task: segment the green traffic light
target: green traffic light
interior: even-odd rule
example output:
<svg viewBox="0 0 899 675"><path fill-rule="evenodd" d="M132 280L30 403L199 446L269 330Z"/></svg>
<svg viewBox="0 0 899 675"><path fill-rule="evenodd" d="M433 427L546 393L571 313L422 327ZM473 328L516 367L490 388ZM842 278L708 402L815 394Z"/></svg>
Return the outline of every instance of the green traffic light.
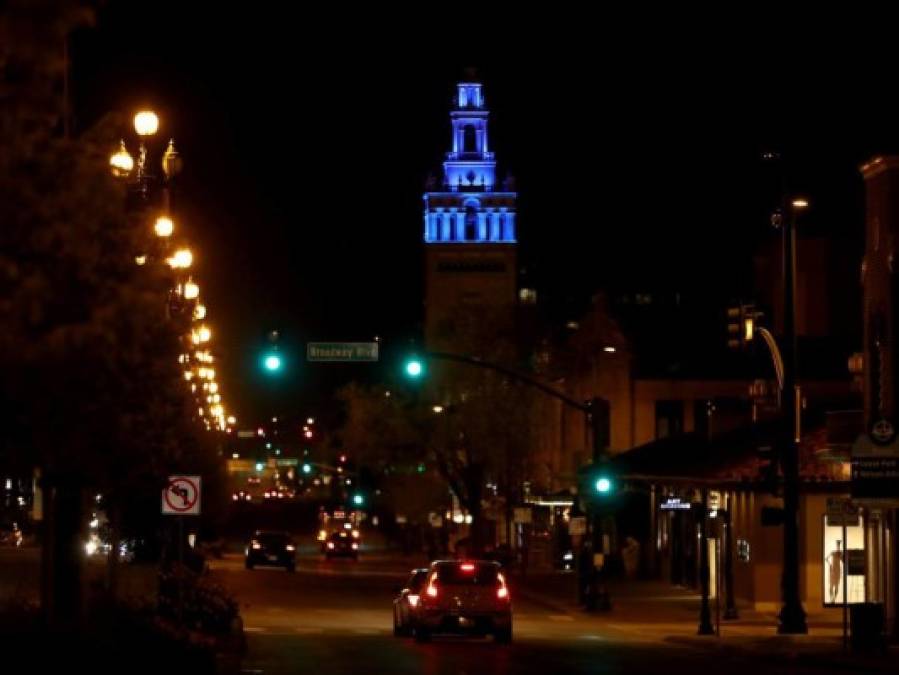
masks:
<svg viewBox="0 0 899 675"><path fill-rule="evenodd" d="M405 371L407 375L412 378L418 378L422 376L424 372L424 367L422 361L416 358L412 358L407 361L405 365Z"/></svg>
<svg viewBox="0 0 899 675"><path fill-rule="evenodd" d="M307 474L311 473L312 469L311 465L308 463L304 463L302 469L303 473Z"/></svg>
<svg viewBox="0 0 899 675"><path fill-rule="evenodd" d="M263 364L266 370L270 372L275 372L280 370L283 364L281 358L276 354L268 354L264 359Z"/></svg>
<svg viewBox="0 0 899 675"><path fill-rule="evenodd" d="M364 499L362 495L357 493L353 497L353 503L358 506L362 505L364 501Z"/></svg>
<svg viewBox="0 0 899 675"><path fill-rule="evenodd" d="M610 479L606 477L601 477L596 480L595 485L595 491L601 494L606 494L610 492L612 488L612 483Z"/></svg>

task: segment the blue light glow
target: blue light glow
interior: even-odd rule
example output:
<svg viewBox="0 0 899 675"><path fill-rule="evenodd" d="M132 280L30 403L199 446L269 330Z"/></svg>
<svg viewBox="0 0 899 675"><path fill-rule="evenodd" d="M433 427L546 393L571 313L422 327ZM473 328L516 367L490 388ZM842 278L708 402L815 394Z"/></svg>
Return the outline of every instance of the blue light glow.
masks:
<svg viewBox="0 0 899 675"><path fill-rule="evenodd" d="M275 354L271 354L266 356L264 360L264 366L268 371L273 372L280 370L282 363L281 357Z"/></svg>
<svg viewBox="0 0 899 675"><path fill-rule="evenodd" d="M511 181L503 182L503 191L497 193L496 160L488 145L488 112L485 108L481 83L464 82L457 85L457 107L450 113L452 129L452 148L443 164L443 190L425 192L424 240L428 243L516 243L516 233L514 213L517 194L509 189Z"/></svg>
<svg viewBox="0 0 899 675"><path fill-rule="evenodd" d="M595 486L597 492L602 493L608 493L611 489L612 485L610 480L605 477L601 477L596 481Z"/></svg>

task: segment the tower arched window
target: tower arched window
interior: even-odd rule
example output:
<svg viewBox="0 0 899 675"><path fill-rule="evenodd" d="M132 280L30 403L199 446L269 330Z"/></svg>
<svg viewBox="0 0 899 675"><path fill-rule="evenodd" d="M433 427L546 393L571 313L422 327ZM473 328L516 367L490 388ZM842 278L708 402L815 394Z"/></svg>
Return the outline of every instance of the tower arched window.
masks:
<svg viewBox="0 0 899 675"><path fill-rule="evenodd" d="M465 226L464 235L466 241L473 241L477 239L477 227L478 219L477 208L473 205L467 205L465 212Z"/></svg>
<svg viewBox="0 0 899 675"><path fill-rule="evenodd" d="M463 152L468 153L477 153L477 140L476 131L473 125L466 125L463 129Z"/></svg>

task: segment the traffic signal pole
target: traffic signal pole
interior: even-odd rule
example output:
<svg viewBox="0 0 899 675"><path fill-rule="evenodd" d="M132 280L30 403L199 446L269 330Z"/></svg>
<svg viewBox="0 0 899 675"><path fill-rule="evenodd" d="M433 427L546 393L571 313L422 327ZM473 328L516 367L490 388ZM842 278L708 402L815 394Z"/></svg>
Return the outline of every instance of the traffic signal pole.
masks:
<svg viewBox="0 0 899 675"><path fill-rule="evenodd" d="M607 563L605 554L603 523L604 511L600 495L592 500L592 525L591 550L592 558L590 562L587 586L585 592L585 608L589 611L601 610L606 611L611 610L611 601L609 592L605 583ZM587 414L591 429L592 455L594 467L602 467L608 461L609 429L609 402L598 397L590 400L587 406L588 410ZM608 477L602 476L601 468L596 483L591 486L596 492L601 493L613 490ZM600 484L604 480L606 485Z"/></svg>
<svg viewBox="0 0 899 675"><path fill-rule="evenodd" d="M591 431L592 456L594 466L600 469L608 460L609 432L609 405L606 400L596 397L586 402L580 402L530 376L501 365L477 357L446 352L423 352L423 358L461 363L497 372L514 381L533 387L583 413L586 425ZM591 513L590 556L582 554L577 556L579 563L578 579L587 579L584 591L584 604L588 611L595 609L607 610L611 608L610 594L604 583L605 560L601 561L603 566L598 570L596 554L604 551L602 521L604 515L600 497L613 489L608 477L602 490L599 484L589 486L587 499ZM423 367L417 358L407 362L406 372L411 377L419 377L423 372ZM418 364L414 373L407 367L412 363ZM582 565L587 565L587 570L583 569Z"/></svg>

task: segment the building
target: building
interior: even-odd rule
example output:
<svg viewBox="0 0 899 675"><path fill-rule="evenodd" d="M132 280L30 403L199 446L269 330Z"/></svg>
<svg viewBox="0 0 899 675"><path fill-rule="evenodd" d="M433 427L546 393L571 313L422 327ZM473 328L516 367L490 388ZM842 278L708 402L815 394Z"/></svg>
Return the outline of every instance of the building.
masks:
<svg viewBox="0 0 899 675"><path fill-rule="evenodd" d="M494 326L512 327L517 299L516 236L516 196L511 179L499 181L494 153L489 150L488 113L481 83L463 82L458 84L454 107L450 114L452 135L451 148L444 161L442 185L431 179L424 194L423 235L425 246L425 339L428 349L452 351L465 341L463 321L466 316L489 317Z"/></svg>
<svg viewBox="0 0 899 675"><path fill-rule="evenodd" d="M861 266L863 293L863 321L862 384L864 405L856 441L852 446L852 499L861 509L860 523L864 524L865 600L882 605L886 621L894 636L899 636L899 623L896 619L899 602L899 577L897 533L899 525L899 443L895 434L899 410L899 361L896 356L899 337L899 296L895 266L896 242L899 237L899 156L875 157L860 168L866 187L865 252Z"/></svg>

